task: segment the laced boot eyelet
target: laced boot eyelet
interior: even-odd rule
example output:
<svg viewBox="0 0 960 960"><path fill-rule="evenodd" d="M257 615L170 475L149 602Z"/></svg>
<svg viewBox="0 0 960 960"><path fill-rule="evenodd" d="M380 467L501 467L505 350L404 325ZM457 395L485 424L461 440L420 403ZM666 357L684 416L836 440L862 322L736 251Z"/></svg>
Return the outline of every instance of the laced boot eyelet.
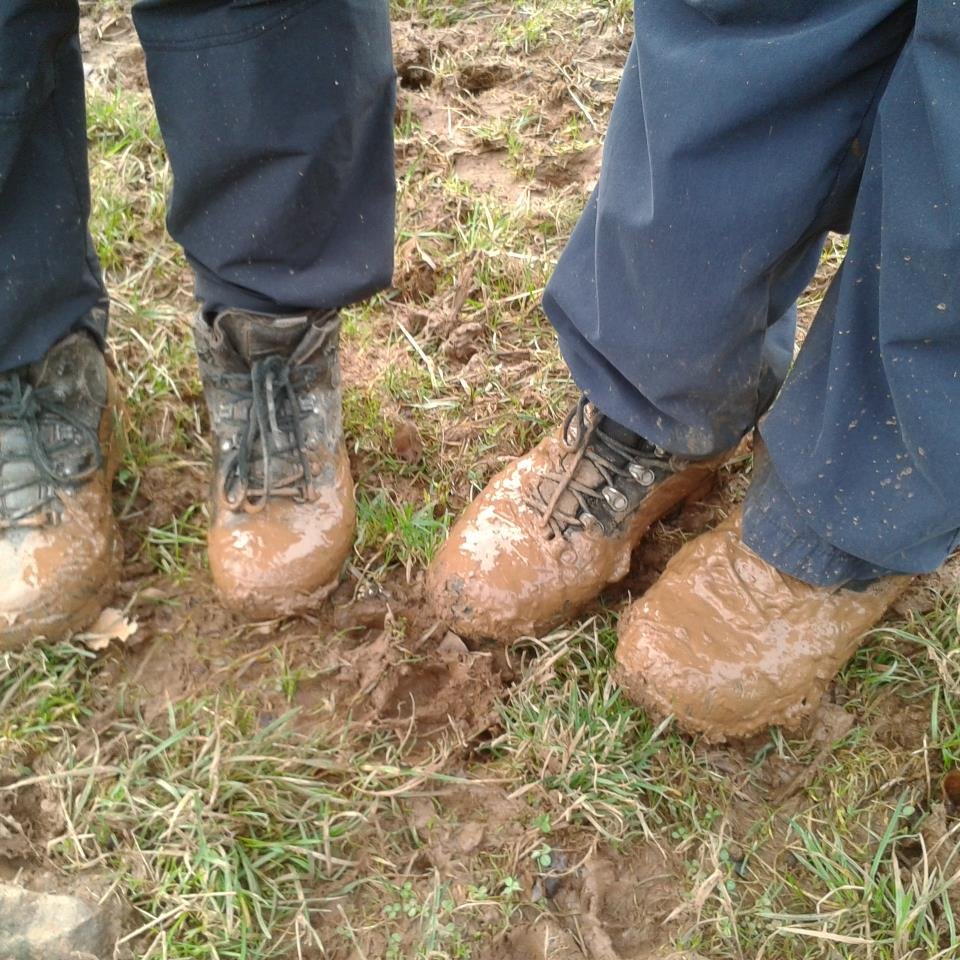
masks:
<svg viewBox="0 0 960 960"><path fill-rule="evenodd" d="M623 512L628 508L629 504L628 498L620 491L610 485L603 488L602 493L604 499L609 506L616 512Z"/></svg>
<svg viewBox="0 0 960 960"><path fill-rule="evenodd" d="M585 510L580 513L578 518L583 527L584 532L592 531L602 534L606 534L607 530L603 522L594 514Z"/></svg>
<svg viewBox="0 0 960 960"><path fill-rule="evenodd" d="M632 478L642 486L647 487L651 486L656 481L656 473L650 468L636 463L629 465L629 472Z"/></svg>

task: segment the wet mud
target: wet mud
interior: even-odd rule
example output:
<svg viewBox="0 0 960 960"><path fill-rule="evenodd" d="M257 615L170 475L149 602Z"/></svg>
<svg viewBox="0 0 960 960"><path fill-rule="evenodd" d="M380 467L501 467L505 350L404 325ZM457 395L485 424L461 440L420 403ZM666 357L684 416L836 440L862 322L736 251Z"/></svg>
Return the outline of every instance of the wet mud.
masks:
<svg viewBox="0 0 960 960"><path fill-rule="evenodd" d="M545 474L562 473L570 451L557 432L498 474L460 516L427 572L427 593L439 618L459 635L474 640L511 641L523 635L541 635L576 615L608 585L624 578L630 567L631 553L651 525L710 484L719 465L717 461L691 464L657 485L617 533L606 535L596 525L552 538L541 516L526 502Z"/></svg>
<svg viewBox="0 0 960 960"><path fill-rule="evenodd" d="M218 503L210 526L208 544L211 572L224 604L252 619L270 619L316 609L336 587L341 569L352 549L356 525L356 516L349 460L342 445L333 478L313 501L303 502L273 498L259 512L233 511Z"/></svg>
<svg viewBox="0 0 960 960"><path fill-rule="evenodd" d="M117 585L123 557L123 545L113 509L112 484L119 464L119 419L116 415L118 386L108 371L106 403L99 430L103 467L78 489L60 493L60 520L59 524L16 528L0 538L0 650L18 648L39 634L56 643L69 634L83 630L95 620Z"/></svg>
<svg viewBox="0 0 960 960"><path fill-rule="evenodd" d="M772 724L794 727L815 710L831 680L857 649L865 632L875 625L910 582L908 577L890 577L859 591L818 589L780 573L741 544L738 511L727 523L687 544L669 563L661 579L621 618L617 655L620 679L632 697L657 714L674 714L681 725L715 740L748 736Z"/></svg>
<svg viewBox="0 0 960 960"><path fill-rule="evenodd" d="M552 887L545 886L540 915L516 926L503 940L481 955L482 960L578 960L585 957L597 960L681 960L681 955L672 952L667 946L674 925L673 916L682 902L682 891L675 878L676 866L669 857L653 845L639 845L626 857L604 848L587 856L580 864L557 876Z"/></svg>

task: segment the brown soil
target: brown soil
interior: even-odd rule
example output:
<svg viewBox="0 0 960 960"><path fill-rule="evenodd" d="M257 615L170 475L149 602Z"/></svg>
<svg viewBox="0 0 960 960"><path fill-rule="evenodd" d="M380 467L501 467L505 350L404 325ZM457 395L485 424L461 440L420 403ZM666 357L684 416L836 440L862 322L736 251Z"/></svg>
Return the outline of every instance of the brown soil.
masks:
<svg viewBox="0 0 960 960"><path fill-rule="evenodd" d="M633 849L628 857L609 851L591 853L578 867L544 885L547 889L548 909L540 916L514 927L502 941L491 945L481 960L570 960L587 957L597 960L664 960L671 952L663 948L676 928L669 917L680 901L682 889L676 878L677 867L657 847L642 845Z"/></svg>

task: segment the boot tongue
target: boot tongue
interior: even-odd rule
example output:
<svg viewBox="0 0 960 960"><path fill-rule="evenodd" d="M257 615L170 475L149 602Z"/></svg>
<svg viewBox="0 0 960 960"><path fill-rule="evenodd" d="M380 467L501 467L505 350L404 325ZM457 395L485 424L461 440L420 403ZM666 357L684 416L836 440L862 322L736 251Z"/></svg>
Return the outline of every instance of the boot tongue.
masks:
<svg viewBox="0 0 960 960"><path fill-rule="evenodd" d="M21 423L14 419L0 433L0 519L28 523L46 503L51 503L50 482L37 467L35 459L40 452L52 459L56 471L63 477L83 477L96 462L99 453L96 440L108 392L106 363L97 342L86 332L78 332L55 344L41 360L17 371L0 376L0 385L27 405L40 403ZM25 398L30 386L36 391L32 402ZM68 422L58 413L58 409L68 413L74 422ZM36 433L28 429L27 417L32 420ZM85 435L78 422L89 428L90 433Z"/></svg>
<svg viewBox="0 0 960 960"><path fill-rule="evenodd" d="M213 323L248 369L256 360L275 355L291 357L311 325L311 319L306 315L287 317L276 317L237 311L221 313Z"/></svg>
<svg viewBox="0 0 960 960"><path fill-rule="evenodd" d="M600 427L607 435L627 446L635 448L638 452L651 445L642 437L624 426L604 415L601 420Z"/></svg>
<svg viewBox="0 0 960 960"><path fill-rule="evenodd" d="M27 370L26 380L36 388L49 390L55 402L65 407L94 430L98 430L103 408L107 401L107 369L101 349L91 335L85 332L77 332L56 343L41 360L34 363Z"/></svg>
<svg viewBox="0 0 960 960"><path fill-rule="evenodd" d="M589 419L598 418L597 428L616 441L640 452L650 445L640 436L600 413L596 409L591 407L582 422L576 424L576 430L585 430L589 428ZM606 486L606 478L587 456L583 456L575 468L574 475L578 482L598 490ZM580 508L579 500L569 488L561 494L557 502L558 509L565 514L576 516ZM626 457L606 445L603 450L603 456L620 466L624 466L628 462ZM563 457L566 464L568 458L576 456L576 452L569 452ZM604 509L598 503L592 509ZM575 439L568 432L567 441Z"/></svg>

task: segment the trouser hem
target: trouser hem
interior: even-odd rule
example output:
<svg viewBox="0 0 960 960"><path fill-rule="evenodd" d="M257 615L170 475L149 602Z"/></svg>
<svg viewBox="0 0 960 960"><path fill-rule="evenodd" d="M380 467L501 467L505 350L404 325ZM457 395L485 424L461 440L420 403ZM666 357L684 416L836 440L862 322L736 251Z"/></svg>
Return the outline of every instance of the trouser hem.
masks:
<svg viewBox="0 0 960 960"><path fill-rule="evenodd" d="M873 580L896 573L916 573L921 571L904 569L896 570L880 566L841 550L815 530L803 510L796 504L779 478L766 450L761 446L755 452L753 478L743 506L742 539L745 545L782 572L814 586L823 587L839 587L851 582Z"/></svg>

